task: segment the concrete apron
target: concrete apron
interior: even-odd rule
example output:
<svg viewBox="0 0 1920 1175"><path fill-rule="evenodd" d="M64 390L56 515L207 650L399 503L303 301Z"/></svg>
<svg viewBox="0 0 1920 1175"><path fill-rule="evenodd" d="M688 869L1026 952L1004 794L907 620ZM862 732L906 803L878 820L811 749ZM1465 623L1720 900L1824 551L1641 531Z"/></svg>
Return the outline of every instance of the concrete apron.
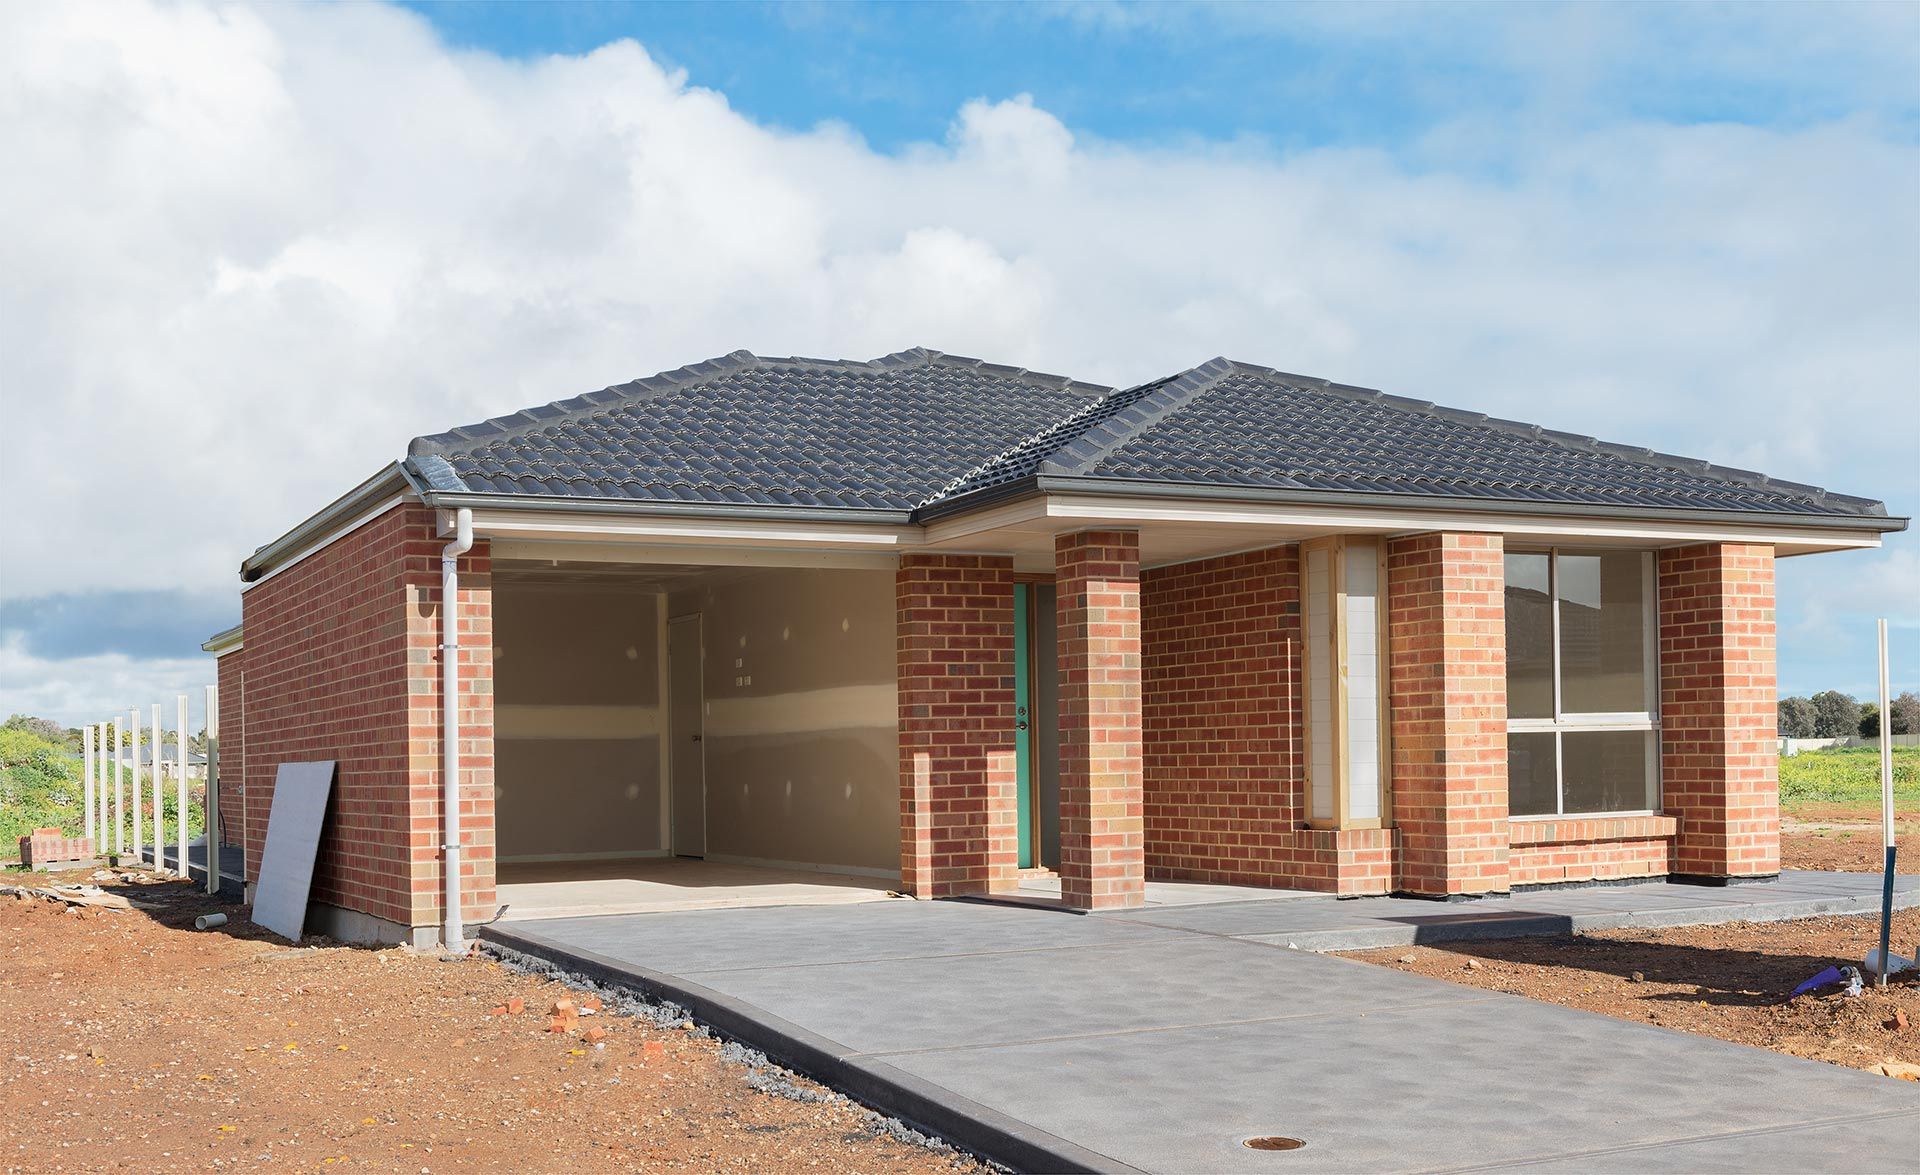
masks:
<svg viewBox="0 0 1920 1175"><path fill-rule="evenodd" d="M484 926L480 939L545 960L605 987L630 990L654 1002L670 1002L686 1009L692 1018L723 1036L758 1050L782 1066L813 1079L873 1109L1020 1172L1133 1172L1137 1170L884 1063L861 1062L842 1044L747 1003L682 978L552 940L525 923Z"/></svg>
<svg viewBox="0 0 1920 1175"><path fill-rule="evenodd" d="M1920 1136L1920 1092L1907 1083L1285 947L1310 933L1344 948L1391 933L1424 942L1565 931L1570 921L1711 923L1856 909L1872 876L1806 873L1776 885L1722 890L1653 886L1539 893L1464 907L1386 899L1242 901L1166 906L1088 917L965 902L898 902L563 919L487 927L482 937L595 979L686 1007L697 1020L877 1109L1019 1170L1431 1170L1510 1166L1766 1170L1804 1152L1824 1165L1887 1166L1899 1140ZM1253 1152L1241 1139L1270 1133L1307 1139L1300 1152Z"/></svg>

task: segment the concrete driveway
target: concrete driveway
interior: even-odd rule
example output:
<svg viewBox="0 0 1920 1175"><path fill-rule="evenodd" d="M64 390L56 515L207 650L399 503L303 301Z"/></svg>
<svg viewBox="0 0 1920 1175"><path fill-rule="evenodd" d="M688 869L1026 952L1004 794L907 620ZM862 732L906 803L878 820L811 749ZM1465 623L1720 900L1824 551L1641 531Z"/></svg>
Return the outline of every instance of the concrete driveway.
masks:
<svg viewBox="0 0 1920 1175"><path fill-rule="evenodd" d="M486 937L587 972L665 993L717 1027L860 1097L1028 1170L1269 1171L1473 1170L1502 1167L1577 1170L1886 1170L1910 1164L1920 1129L1920 1086L1401 973L1200 926L1270 926L1253 903L1203 906L1204 916L1169 920L1165 910L1088 917L975 903L898 901L860 905L702 911L524 922L489 929ZM1287 1152L1248 1150L1242 1140L1263 1134L1303 1138L1305 1148Z"/></svg>

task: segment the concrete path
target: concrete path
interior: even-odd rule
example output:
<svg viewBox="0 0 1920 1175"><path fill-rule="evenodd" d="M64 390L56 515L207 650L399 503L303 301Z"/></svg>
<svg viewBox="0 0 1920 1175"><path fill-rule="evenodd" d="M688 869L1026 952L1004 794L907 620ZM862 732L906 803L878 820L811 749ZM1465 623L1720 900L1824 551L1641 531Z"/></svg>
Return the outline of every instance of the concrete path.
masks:
<svg viewBox="0 0 1920 1175"><path fill-rule="evenodd" d="M872 1104L1028 1170L1277 1171L1471 1170L1512 1167L1558 1170L1884 1170L1908 1164L1920 1127L1920 1089L1911 1084L1276 945L1275 938L1304 932L1310 907L1361 908L1372 903L1323 899L1189 905L1091 917L971 902L913 902L703 911L523 922L485 930L492 941L675 999L704 1021ZM1303 1150L1265 1153L1241 1145L1256 1134L1304 1138ZM1515 908L1578 894L1588 898L1626 891L1587 890L1513 899ZM1425 907L1446 918L1463 907ZM1648 902L1621 899L1628 915Z"/></svg>

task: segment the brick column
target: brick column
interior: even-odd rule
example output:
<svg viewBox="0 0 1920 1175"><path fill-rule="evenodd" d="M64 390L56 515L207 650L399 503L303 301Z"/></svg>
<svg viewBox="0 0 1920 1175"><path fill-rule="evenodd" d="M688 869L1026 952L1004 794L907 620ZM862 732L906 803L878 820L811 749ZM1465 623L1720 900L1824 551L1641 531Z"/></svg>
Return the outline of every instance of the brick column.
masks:
<svg viewBox="0 0 1920 1175"><path fill-rule="evenodd" d="M1061 878L1065 904L1080 909L1135 907L1144 902L1139 534L1133 531L1088 531L1056 537L1057 642L1059 663Z"/></svg>
<svg viewBox="0 0 1920 1175"><path fill-rule="evenodd" d="M1388 547L1388 623L1392 744L1392 805L1398 839L1397 888L1414 894L1451 897L1509 890L1503 541L1497 534L1429 533L1392 540Z"/></svg>
<svg viewBox="0 0 1920 1175"><path fill-rule="evenodd" d="M462 916L469 926L491 919L496 912L497 840L494 812L493 633L490 544L482 539L459 562L459 780ZM429 539L408 543L405 572L409 686L410 802L409 856L415 925L436 925L444 921L444 858L439 848L445 832L442 775L440 554L448 538L434 533Z"/></svg>
<svg viewBox="0 0 1920 1175"><path fill-rule="evenodd" d="M1676 876L1712 879L1774 875L1779 872L1774 597L1774 551L1767 545L1704 544L1658 553L1663 793L1665 812L1678 820L1672 871Z"/></svg>
<svg viewBox="0 0 1920 1175"><path fill-rule="evenodd" d="M1013 585L1011 559L999 556L903 554L896 579L902 890L920 897L942 897L1012 888L1017 883L1017 771L1015 758Z"/></svg>

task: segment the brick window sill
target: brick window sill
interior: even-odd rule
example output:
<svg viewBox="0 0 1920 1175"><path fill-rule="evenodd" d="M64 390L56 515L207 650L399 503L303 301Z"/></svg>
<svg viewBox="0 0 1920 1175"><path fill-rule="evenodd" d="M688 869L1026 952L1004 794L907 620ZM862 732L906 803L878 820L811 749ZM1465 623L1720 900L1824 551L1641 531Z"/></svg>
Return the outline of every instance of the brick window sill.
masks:
<svg viewBox="0 0 1920 1175"><path fill-rule="evenodd" d="M1625 840L1671 839L1676 834L1677 820L1669 815L1589 818L1519 818L1510 820L1510 844L1516 846Z"/></svg>

